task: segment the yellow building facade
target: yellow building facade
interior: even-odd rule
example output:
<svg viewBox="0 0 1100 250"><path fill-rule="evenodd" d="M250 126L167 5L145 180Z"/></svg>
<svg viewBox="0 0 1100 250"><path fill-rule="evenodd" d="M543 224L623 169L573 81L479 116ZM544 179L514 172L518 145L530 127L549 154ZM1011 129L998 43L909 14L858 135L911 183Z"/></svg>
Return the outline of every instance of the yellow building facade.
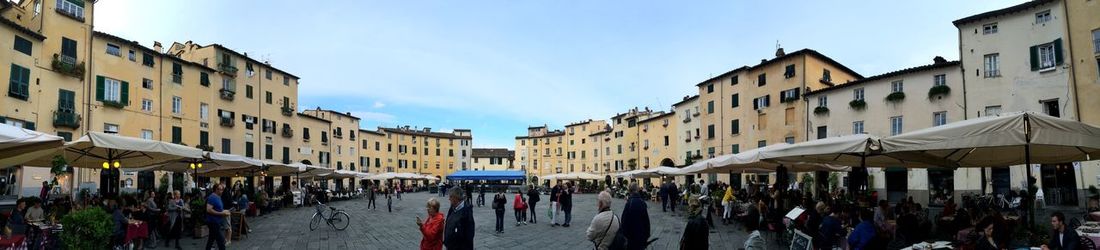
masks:
<svg viewBox="0 0 1100 250"><path fill-rule="evenodd" d="M379 127L380 132L385 134L384 145L380 145L385 151L384 156L377 156L371 158L385 158L382 162L385 172L395 172L425 174L435 176L441 179L453 172L470 169L469 162L465 159L471 159L472 134L470 130L462 129L456 129L450 133L442 132L434 132L429 128L413 128L409 126L389 128Z"/></svg>
<svg viewBox="0 0 1100 250"><path fill-rule="evenodd" d="M472 161L471 169L476 171L495 170L515 170L515 167L513 163L514 155L514 151L504 148L473 148L471 155Z"/></svg>

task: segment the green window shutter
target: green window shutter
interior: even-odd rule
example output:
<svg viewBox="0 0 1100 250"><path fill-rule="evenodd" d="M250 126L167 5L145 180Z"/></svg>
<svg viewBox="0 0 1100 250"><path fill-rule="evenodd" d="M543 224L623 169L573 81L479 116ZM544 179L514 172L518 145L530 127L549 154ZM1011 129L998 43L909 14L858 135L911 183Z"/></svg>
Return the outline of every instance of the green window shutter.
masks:
<svg viewBox="0 0 1100 250"><path fill-rule="evenodd" d="M30 130L35 130L36 128L35 123L33 122L25 122L24 124L24 128Z"/></svg>
<svg viewBox="0 0 1100 250"><path fill-rule="evenodd" d="M1031 71L1035 71L1039 70L1040 66L1040 64L1038 52L1038 46L1031 46L1030 49L1030 61Z"/></svg>
<svg viewBox="0 0 1100 250"><path fill-rule="evenodd" d="M120 102L124 104L125 105L129 105L129 87L129 83L125 81L121 81L120 98Z"/></svg>
<svg viewBox="0 0 1100 250"><path fill-rule="evenodd" d="M176 143L177 144L182 143L182 131L181 127L172 126L172 143Z"/></svg>
<svg viewBox="0 0 1100 250"><path fill-rule="evenodd" d="M105 78L102 76L98 76L97 74L96 79L96 100L99 101L103 101L104 99L104 85Z"/></svg>
<svg viewBox="0 0 1100 250"><path fill-rule="evenodd" d="M209 142L209 135L207 131L200 131L200 141L199 145L210 145Z"/></svg>
<svg viewBox="0 0 1100 250"><path fill-rule="evenodd" d="M58 108L59 110L67 112L73 112L75 104L75 93L72 91L61 89L59 89Z"/></svg>
<svg viewBox="0 0 1100 250"><path fill-rule="evenodd" d="M6 117L2 116L0 116L0 124L6 124Z"/></svg>
<svg viewBox="0 0 1100 250"><path fill-rule="evenodd" d="M1053 48L1054 46L1055 65L1061 65L1064 63L1063 52L1063 48L1062 39L1060 38L1055 40L1054 40L1053 44L1054 44Z"/></svg>

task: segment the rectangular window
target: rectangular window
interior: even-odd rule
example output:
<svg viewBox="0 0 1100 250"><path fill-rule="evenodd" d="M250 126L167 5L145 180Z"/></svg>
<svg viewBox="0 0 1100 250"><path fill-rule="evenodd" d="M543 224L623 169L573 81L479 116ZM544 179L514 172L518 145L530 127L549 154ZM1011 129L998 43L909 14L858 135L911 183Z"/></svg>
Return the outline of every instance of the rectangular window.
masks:
<svg viewBox="0 0 1100 250"><path fill-rule="evenodd" d="M1000 76L999 67L999 54L988 54L984 56L984 66L985 72L984 76L987 78Z"/></svg>
<svg viewBox="0 0 1100 250"><path fill-rule="evenodd" d="M252 99L253 99L253 87L250 85L246 85L246 93L245 93L247 98Z"/></svg>
<svg viewBox="0 0 1100 250"><path fill-rule="evenodd" d="M714 102L712 101L708 101L707 108L707 112L708 114L712 114L714 111Z"/></svg>
<svg viewBox="0 0 1100 250"><path fill-rule="evenodd" d="M13 49L29 56L33 55L32 54L32 50L33 46L32 42L17 35L15 36L14 37L14 45Z"/></svg>
<svg viewBox="0 0 1100 250"><path fill-rule="evenodd" d="M56 0L56 10L66 15L77 19L83 22L84 18L84 0Z"/></svg>
<svg viewBox="0 0 1100 250"><path fill-rule="evenodd" d="M1051 15L1050 10L1044 10L1046 11L1042 11L1035 14L1035 23L1038 24L1042 24L1047 22L1051 20L1052 19Z"/></svg>
<svg viewBox="0 0 1100 250"><path fill-rule="evenodd" d="M731 134L740 134L739 123L739 119L735 119L731 121Z"/></svg>
<svg viewBox="0 0 1100 250"><path fill-rule="evenodd" d="M206 103L200 103L200 121L202 121L204 122L208 120L209 112L209 105Z"/></svg>
<svg viewBox="0 0 1100 250"><path fill-rule="evenodd" d="M864 94L864 88L857 88L853 90L853 99L856 100L864 100L865 95Z"/></svg>
<svg viewBox="0 0 1100 250"><path fill-rule="evenodd" d="M152 100L148 99L142 99L142 111L148 112L152 112L153 108L153 104Z"/></svg>
<svg viewBox="0 0 1100 250"><path fill-rule="evenodd" d="M788 79L794 77L795 75L795 65L793 64L789 64L791 65L787 65L785 69L784 77Z"/></svg>
<svg viewBox="0 0 1100 250"><path fill-rule="evenodd" d="M998 29L998 24L996 23L990 23L992 24L987 24L983 25L983 35L993 34L997 33Z"/></svg>
<svg viewBox="0 0 1100 250"><path fill-rule="evenodd" d="M817 139L822 139L827 138L827 126L818 126L817 129Z"/></svg>
<svg viewBox="0 0 1100 250"><path fill-rule="evenodd" d="M75 64L77 55L77 41L73 40L66 37L62 37L62 41L61 56L60 60L66 63L70 63Z"/></svg>
<svg viewBox="0 0 1100 250"><path fill-rule="evenodd" d="M1035 46L1031 48L1032 52L1032 70L1044 71L1049 69L1053 69L1056 64L1057 59L1056 57L1058 53L1055 42L1044 44Z"/></svg>
<svg viewBox="0 0 1100 250"><path fill-rule="evenodd" d="M785 143L790 144L794 144L795 142L795 138L793 137L785 137L784 139Z"/></svg>
<svg viewBox="0 0 1100 250"><path fill-rule="evenodd" d="M171 127L172 135L171 143L177 144L181 144L182 142L182 128L177 126L173 126Z"/></svg>
<svg viewBox="0 0 1100 250"><path fill-rule="evenodd" d="M939 112L934 112L933 115L933 126L939 126L943 125L947 123L947 120L946 111L941 111Z"/></svg>
<svg viewBox="0 0 1100 250"><path fill-rule="evenodd" d="M63 89L59 89L58 104L58 113L66 113L71 114L75 113L75 92Z"/></svg>
<svg viewBox="0 0 1100 250"><path fill-rule="evenodd" d="M153 67L155 63L154 60L152 53L144 52L142 54L142 65L150 67Z"/></svg>
<svg viewBox="0 0 1100 250"><path fill-rule="evenodd" d="M270 70L266 70L265 77L267 80L271 80L272 78L272 71Z"/></svg>
<svg viewBox="0 0 1100 250"><path fill-rule="evenodd" d="M1100 29L1098 29L1092 31L1092 36L1094 49L1094 53L1096 54L1100 54Z"/></svg>
<svg viewBox="0 0 1100 250"><path fill-rule="evenodd" d="M29 98L29 90L30 70L21 66L12 63L10 74L9 88L8 95L19 99L26 100Z"/></svg>
<svg viewBox="0 0 1100 250"><path fill-rule="evenodd" d="M707 126L707 137L708 139L712 139L715 137L715 133L714 128L715 130L714 124L711 124Z"/></svg>
<svg viewBox="0 0 1100 250"><path fill-rule="evenodd" d="M800 96L800 88L793 88L791 89L785 90L780 92L781 101L784 102L789 102L796 101Z"/></svg>
<svg viewBox="0 0 1100 250"><path fill-rule="evenodd" d="M120 50L120 46L108 43L106 45L106 53L110 55L119 56L121 56Z"/></svg>
<svg viewBox="0 0 1100 250"><path fill-rule="evenodd" d="M891 128L891 135L897 135L902 133L903 129L903 121L902 116L895 116L890 118Z"/></svg>
<svg viewBox="0 0 1100 250"><path fill-rule="evenodd" d="M142 87L146 89L153 89L153 80L145 78L143 78L142 81Z"/></svg>
<svg viewBox="0 0 1100 250"><path fill-rule="evenodd" d="M174 62L172 64L172 72L171 77L173 82L176 83L182 83L182 75L183 77L182 65L178 63Z"/></svg>
<svg viewBox="0 0 1100 250"><path fill-rule="evenodd" d="M863 134L865 133L864 128L864 122L862 121L854 121L853 123L852 130L852 134Z"/></svg>
<svg viewBox="0 0 1100 250"><path fill-rule="evenodd" d="M823 95L818 97L818 107L827 107L828 101L828 100L827 96Z"/></svg>
<svg viewBox="0 0 1100 250"><path fill-rule="evenodd" d="M128 53L128 59L131 61L136 61L136 52L133 50L129 50Z"/></svg>
<svg viewBox="0 0 1100 250"><path fill-rule="evenodd" d="M765 130L767 127L767 118L766 114L760 113L762 114L758 114L758 118L757 130Z"/></svg>
<svg viewBox="0 0 1100 250"><path fill-rule="evenodd" d="M823 72L821 81L827 82L831 82L831 72L827 69L823 69Z"/></svg>
<svg viewBox="0 0 1100 250"><path fill-rule="evenodd" d="M273 103L272 94L270 91L266 91L268 92L265 92L265 101L267 104L271 104Z"/></svg>
<svg viewBox="0 0 1100 250"><path fill-rule="evenodd" d="M731 85L735 85L738 84L739 80L738 76L736 75L735 75L731 77Z"/></svg>
<svg viewBox="0 0 1100 250"><path fill-rule="evenodd" d="M116 124L112 124L106 123L104 124L104 128L103 133L117 134L119 130L119 126Z"/></svg>
<svg viewBox="0 0 1100 250"><path fill-rule="evenodd" d="M175 115L182 115L182 98L177 96L173 96L172 99L172 113Z"/></svg>
<svg viewBox="0 0 1100 250"><path fill-rule="evenodd" d="M946 84L946 75L944 74L934 75L934 86L945 86Z"/></svg>
<svg viewBox="0 0 1100 250"><path fill-rule="evenodd" d="M770 95L764 95L766 96L759 97L754 99L754 110L761 110L770 106Z"/></svg>
<svg viewBox="0 0 1100 250"><path fill-rule="evenodd" d="M891 89L892 93L904 92L903 91L903 82L902 80L899 80L891 82Z"/></svg>
<svg viewBox="0 0 1100 250"><path fill-rule="evenodd" d="M767 146L767 144L766 140L759 140L757 144L758 149L759 148L762 148Z"/></svg>
<svg viewBox="0 0 1100 250"><path fill-rule="evenodd" d="M739 146L739 144L732 144L731 147L731 153L735 154L740 153Z"/></svg>
<svg viewBox="0 0 1100 250"><path fill-rule="evenodd" d="M706 86L707 92L708 93L713 93L714 89L714 85L713 84L709 84Z"/></svg>
<svg viewBox="0 0 1100 250"><path fill-rule="evenodd" d="M221 153L228 154L232 153L231 152L231 140L229 139L223 138L221 141Z"/></svg>
<svg viewBox="0 0 1100 250"><path fill-rule="evenodd" d="M784 124L788 126L794 125L794 124L796 117L795 112L795 108L793 107L789 107L785 109L785 117Z"/></svg>
<svg viewBox="0 0 1100 250"><path fill-rule="evenodd" d="M1042 104L1044 113L1051 116L1056 117L1060 117L1060 108L1058 99L1053 99L1049 100L1045 100L1040 102Z"/></svg>
<svg viewBox="0 0 1100 250"><path fill-rule="evenodd" d="M141 132L141 136L140 138L147 140L153 140L153 131L151 130L143 129Z"/></svg>
<svg viewBox="0 0 1100 250"><path fill-rule="evenodd" d="M736 93L731 96L731 107L734 108L740 107L739 106L739 94Z"/></svg>
<svg viewBox="0 0 1100 250"><path fill-rule="evenodd" d="M287 86L289 86L290 79L289 76L284 75L283 78L283 84Z"/></svg>
<svg viewBox="0 0 1100 250"><path fill-rule="evenodd" d="M992 106L986 106L985 109L985 114L982 116L996 116L1000 114L1001 112L1001 106L999 105L996 105Z"/></svg>
<svg viewBox="0 0 1100 250"><path fill-rule="evenodd" d="M758 75L758 86L762 86L766 85L766 74L762 73L763 74Z"/></svg>
<svg viewBox="0 0 1100 250"><path fill-rule="evenodd" d="M200 85L204 86L208 86L210 85L209 74L206 72L200 72Z"/></svg>

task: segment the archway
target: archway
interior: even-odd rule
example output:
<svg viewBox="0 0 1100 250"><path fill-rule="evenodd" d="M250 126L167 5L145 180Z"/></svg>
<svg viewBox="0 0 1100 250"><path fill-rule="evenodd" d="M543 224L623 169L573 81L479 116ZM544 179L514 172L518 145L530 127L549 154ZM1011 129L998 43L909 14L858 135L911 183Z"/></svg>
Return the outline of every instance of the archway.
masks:
<svg viewBox="0 0 1100 250"><path fill-rule="evenodd" d="M660 163L660 166L672 167L676 167L674 161L668 158L664 158ZM682 167L681 165L680 167Z"/></svg>

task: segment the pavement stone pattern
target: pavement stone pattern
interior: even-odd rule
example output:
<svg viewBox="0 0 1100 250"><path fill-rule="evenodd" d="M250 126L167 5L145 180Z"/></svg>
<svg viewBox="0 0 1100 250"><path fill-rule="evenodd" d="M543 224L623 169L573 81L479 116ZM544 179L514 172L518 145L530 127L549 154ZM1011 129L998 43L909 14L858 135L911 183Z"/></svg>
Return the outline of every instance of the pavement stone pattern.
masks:
<svg viewBox="0 0 1100 250"><path fill-rule="evenodd" d="M366 209L367 199L363 198L345 201L333 202L329 205L345 210L351 217L351 225L344 231L336 231L324 224L315 231L309 231L308 223L315 210L310 207L283 209L264 216L248 218L253 231L245 238L231 242L227 249L287 249L304 250L327 249L418 249L421 235L415 223L416 215L426 218L425 204L427 200L433 197L440 201L444 213L450 204L446 199L435 194L422 192L404 194L402 200L394 199L393 213L386 212L384 196L377 200L377 210ZM488 205L491 201L491 194L486 193L487 206L474 208L476 230L475 249L593 249L593 244L586 239L585 232L597 210L595 194L575 194L571 227L552 227L545 212L549 202L538 202L539 223L516 226L511 204L514 194L509 194L509 203L506 207L504 234L494 234L495 213ZM677 214L662 212L659 203L649 202L648 210L650 216L652 237L659 238L649 249L679 249L679 241L686 223L686 218L679 209ZM748 235L739 225L722 225L719 218L715 217L716 228L712 229L709 238L711 249L739 249ZM207 240L186 238L180 242L183 249L203 249ZM616 214L621 215L624 199L614 199L611 204ZM157 249L164 249L162 244ZM779 249L775 246L768 249Z"/></svg>

